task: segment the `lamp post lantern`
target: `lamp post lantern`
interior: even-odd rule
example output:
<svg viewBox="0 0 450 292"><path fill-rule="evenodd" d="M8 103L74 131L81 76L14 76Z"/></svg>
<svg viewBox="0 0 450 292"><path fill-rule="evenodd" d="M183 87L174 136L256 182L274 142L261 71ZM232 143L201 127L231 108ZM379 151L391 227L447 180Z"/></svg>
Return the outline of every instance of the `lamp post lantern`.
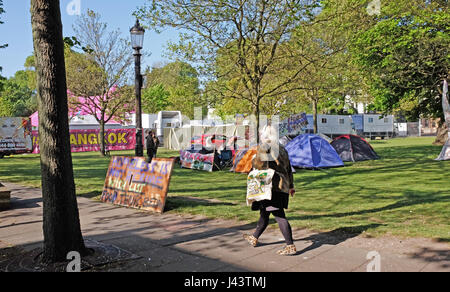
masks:
<svg viewBox="0 0 450 292"><path fill-rule="evenodd" d="M143 47L143 43L145 30L140 24L138 18L135 25L130 29L131 39L131 45L134 50L135 64L135 85L136 107L136 136L135 155L139 157L139 156L143 156L143 136L142 121L141 98L141 90L143 82L142 81L143 79L141 73L141 55L140 51Z"/></svg>

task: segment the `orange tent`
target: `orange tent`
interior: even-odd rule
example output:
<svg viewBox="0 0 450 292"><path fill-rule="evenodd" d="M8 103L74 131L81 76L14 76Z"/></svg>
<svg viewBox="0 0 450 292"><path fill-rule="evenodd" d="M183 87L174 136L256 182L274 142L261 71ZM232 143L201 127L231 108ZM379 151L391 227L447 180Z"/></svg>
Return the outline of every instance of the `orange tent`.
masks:
<svg viewBox="0 0 450 292"><path fill-rule="evenodd" d="M252 160L254 156L257 152L257 148L255 147L251 147L253 148L247 149L239 150L236 154L233 160L233 166L230 171L242 173L249 173L252 169Z"/></svg>

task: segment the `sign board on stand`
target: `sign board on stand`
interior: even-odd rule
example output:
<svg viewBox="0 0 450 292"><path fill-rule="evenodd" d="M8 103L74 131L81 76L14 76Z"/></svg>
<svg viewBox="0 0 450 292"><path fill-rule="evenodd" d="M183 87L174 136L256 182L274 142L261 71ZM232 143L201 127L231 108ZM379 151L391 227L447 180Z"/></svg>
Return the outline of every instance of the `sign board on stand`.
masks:
<svg viewBox="0 0 450 292"><path fill-rule="evenodd" d="M107 202L121 206L146 210L161 213L163 212L169 187L171 175L174 163L174 159L153 158L152 163L147 163L145 157L130 157L114 156L111 160L106 177L103 192L101 198L102 202Z"/></svg>
<svg viewBox="0 0 450 292"><path fill-rule="evenodd" d="M182 150L180 150L180 159L181 167L185 168L189 168L198 170L202 170L206 171L211 172L214 170L214 163L215 155L214 153L208 154L192 153L188 151Z"/></svg>

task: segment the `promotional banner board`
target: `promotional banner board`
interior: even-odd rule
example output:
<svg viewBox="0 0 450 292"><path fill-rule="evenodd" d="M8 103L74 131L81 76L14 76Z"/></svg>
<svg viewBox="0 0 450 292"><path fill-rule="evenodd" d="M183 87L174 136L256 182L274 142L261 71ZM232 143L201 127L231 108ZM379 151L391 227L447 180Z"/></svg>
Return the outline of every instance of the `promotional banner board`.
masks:
<svg viewBox="0 0 450 292"><path fill-rule="evenodd" d="M180 159L181 167L207 171L212 173L214 166L214 161L215 155L214 153L208 154L193 153L188 151L182 150L180 150Z"/></svg>
<svg viewBox="0 0 450 292"><path fill-rule="evenodd" d="M132 157L114 156L111 160L106 177L103 192L101 198L102 201L121 206L146 210L161 213L163 212L169 187L171 175L174 163L174 159L153 158L149 164L144 157Z"/></svg>
<svg viewBox="0 0 450 292"><path fill-rule="evenodd" d="M23 153L28 153L32 151L31 126L30 120L28 118L12 117L0 117L0 158L4 155Z"/></svg>
<svg viewBox="0 0 450 292"><path fill-rule="evenodd" d="M70 136L71 152L81 152L100 151L100 137L98 129L91 129L87 130L70 130ZM105 144L108 150L108 151L123 150L131 150L135 148L135 129L107 129L105 132ZM33 140L33 153L37 154L40 151L39 146L39 138L38 131L32 131Z"/></svg>

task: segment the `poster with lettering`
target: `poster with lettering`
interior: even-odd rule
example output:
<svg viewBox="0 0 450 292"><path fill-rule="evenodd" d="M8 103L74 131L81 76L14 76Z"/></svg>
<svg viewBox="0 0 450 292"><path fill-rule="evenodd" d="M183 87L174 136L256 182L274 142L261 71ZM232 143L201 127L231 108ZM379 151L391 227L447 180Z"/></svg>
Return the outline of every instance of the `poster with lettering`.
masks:
<svg viewBox="0 0 450 292"><path fill-rule="evenodd" d="M30 120L28 118L8 117L0 117L0 152L13 153L26 153L32 151L31 126Z"/></svg>
<svg viewBox="0 0 450 292"><path fill-rule="evenodd" d="M114 156L111 160L106 177L103 192L101 196L102 201L121 206L146 210L161 213L163 212L166 200L172 171L174 163L173 159L154 158L151 163L147 163L145 157L132 157Z"/></svg>
<svg viewBox="0 0 450 292"><path fill-rule="evenodd" d="M185 168L189 168L198 170L202 170L210 172L212 172L214 167L214 153L208 154L192 153L188 151L182 150L180 150L180 159L181 167Z"/></svg>
<svg viewBox="0 0 450 292"><path fill-rule="evenodd" d="M100 151L100 140L101 142L100 134L98 129L91 129L87 130L70 130L70 136L71 152L79 152ZM105 145L109 151L126 150L132 150L135 146L135 129L105 129ZM37 155L40 151L39 146L39 136L38 131L32 131L33 139L33 153Z"/></svg>
<svg viewBox="0 0 450 292"><path fill-rule="evenodd" d="M304 133L308 124L306 113L302 113L300 114L296 114L292 115L288 118L280 122L279 127L279 134L281 138L281 136L290 135L296 135Z"/></svg>

